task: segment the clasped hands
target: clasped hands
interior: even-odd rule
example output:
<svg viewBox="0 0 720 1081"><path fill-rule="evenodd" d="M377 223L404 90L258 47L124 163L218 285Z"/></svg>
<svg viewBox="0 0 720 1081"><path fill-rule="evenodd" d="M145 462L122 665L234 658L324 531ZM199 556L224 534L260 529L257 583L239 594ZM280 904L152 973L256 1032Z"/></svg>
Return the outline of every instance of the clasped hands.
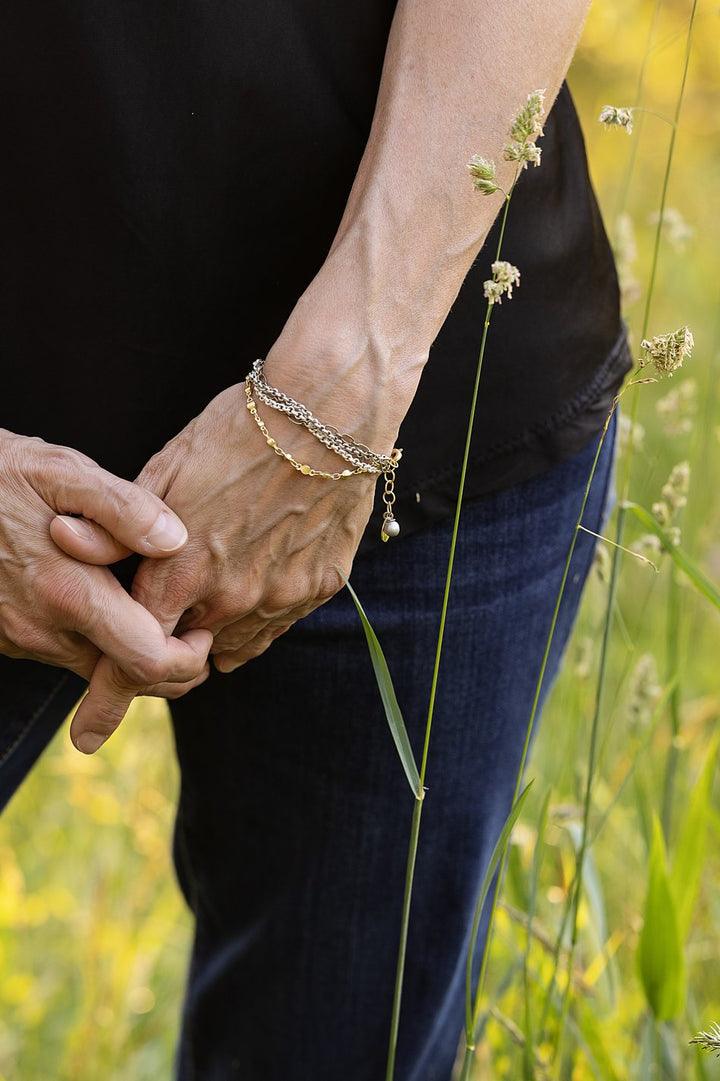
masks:
<svg viewBox="0 0 720 1081"><path fill-rule="evenodd" d="M6 568L0 580L0 652L62 665L89 679L89 687L73 718L71 737L84 753L93 753L119 725L134 697L145 693L177 698L209 677L209 656L224 674L260 654L293 624L330 598L343 585L337 568L347 575L372 507L375 477L352 477L352 483L301 477L267 447L247 414L242 383L223 391L146 465L134 483L117 479L80 453L7 433L2 434L0 468L8 496L0 530ZM108 566L135 551L143 556L128 594Z"/></svg>

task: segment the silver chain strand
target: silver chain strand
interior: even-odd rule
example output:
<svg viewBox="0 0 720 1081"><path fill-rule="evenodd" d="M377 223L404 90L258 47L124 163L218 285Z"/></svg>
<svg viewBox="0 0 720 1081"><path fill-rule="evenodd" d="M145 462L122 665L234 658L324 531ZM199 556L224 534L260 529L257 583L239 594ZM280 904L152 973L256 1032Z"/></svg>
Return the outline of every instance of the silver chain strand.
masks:
<svg viewBox="0 0 720 1081"><path fill-rule="evenodd" d="M308 408L288 395L269 384L264 374L264 361L260 358L254 362L252 371L246 378L252 385L256 397L266 405L289 416L294 422L304 427L322 443L342 458L365 472L384 473L395 468L398 459L391 456L378 455L349 435L341 433L336 429L319 421Z"/></svg>
<svg viewBox="0 0 720 1081"><path fill-rule="evenodd" d="M399 534L400 527L392 512L395 501L394 483L396 467L403 453L396 447L389 456L379 455L347 434L342 434L333 427L322 423L301 403L269 384L264 374L264 361L258 358L245 379L248 408L271 448L302 474L336 480L342 479L355 473L367 473L383 475L384 479L383 502L385 506L381 530L381 540L385 542ZM354 468L331 474L315 469L296 460L293 455L281 448L270 434L258 414L252 394L264 404L286 415L295 423L307 429L315 438Z"/></svg>

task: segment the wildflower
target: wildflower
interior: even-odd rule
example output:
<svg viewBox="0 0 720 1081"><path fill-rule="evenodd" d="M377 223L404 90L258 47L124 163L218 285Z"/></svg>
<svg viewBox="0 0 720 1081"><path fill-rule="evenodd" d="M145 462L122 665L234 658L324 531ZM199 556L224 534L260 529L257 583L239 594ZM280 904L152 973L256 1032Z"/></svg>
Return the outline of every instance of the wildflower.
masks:
<svg viewBox="0 0 720 1081"><path fill-rule="evenodd" d="M518 268L506 261L496 261L491 265L492 279L484 282L484 295L491 304L502 302L502 296L507 293L508 299L512 298L513 287L519 285L520 275Z"/></svg>
<svg viewBox="0 0 720 1081"><path fill-rule="evenodd" d="M653 654L647 653L640 657L630 678L628 708L627 706L628 722L632 730L637 732L647 728L650 722L655 704L662 689L659 681L656 662Z"/></svg>
<svg viewBox="0 0 720 1081"><path fill-rule="evenodd" d="M479 155L475 155L470 161L467 166L470 173L473 178L474 187L484 195L490 195L500 190L499 185L495 181L496 177L495 164Z"/></svg>
<svg viewBox="0 0 720 1081"><path fill-rule="evenodd" d="M713 1023L708 1031L702 1031L690 1039L690 1044L698 1044L706 1051L714 1051L718 1053L716 1057L720 1057L720 1025Z"/></svg>
<svg viewBox="0 0 720 1081"><path fill-rule="evenodd" d="M616 127L624 128L630 135L632 131L633 117L631 108L617 107L605 105L602 109L598 119L600 123L604 124L607 128Z"/></svg>
<svg viewBox="0 0 720 1081"><path fill-rule="evenodd" d="M643 354L639 361L642 367L652 361L659 375L666 375L671 376L681 366L685 357L689 357L694 346L694 339L689 327L685 326L671 333L656 336L649 340L644 338L641 343Z"/></svg>
<svg viewBox="0 0 720 1081"><path fill-rule="evenodd" d="M662 230L670 243L676 250L683 251L694 238L695 231L685 220L680 211L672 207L666 207L663 212L662 221ZM656 226L660 219L660 211L654 211L649 218L649 224Z"/></svg>

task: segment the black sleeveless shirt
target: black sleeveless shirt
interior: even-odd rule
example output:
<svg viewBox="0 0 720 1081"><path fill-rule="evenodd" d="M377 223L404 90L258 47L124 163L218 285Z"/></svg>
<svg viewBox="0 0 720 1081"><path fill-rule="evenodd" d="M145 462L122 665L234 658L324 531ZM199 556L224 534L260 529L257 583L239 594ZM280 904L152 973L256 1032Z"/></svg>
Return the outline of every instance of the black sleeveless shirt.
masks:
<svg viewBox="0 0 720 1081"><path fill-rule="evenodd" d="M0 126L3 148L0 175L0 355L3 377L1 426L78 448L121 477L134 478L144 462L225 387L242 379L256 357L265 355L329 249L368 136L394 3L380 0L350 5L324 0L6 0L0 20ZM598 431L629 363L612 257L588 177L583 141L568 89L564 86L545 127L542 167L524 172L512 200L502 256L520 267L522 278L512 301L495 308L489 333L467 489L470 499L523 480L575 454ZM495 251L497 225L474 264L438 338L398 441L405 451L397 476L397 514L405 534L453 513L485 306L482 287ZM377 521L362 542L366 549L378 542Z"/></svg>

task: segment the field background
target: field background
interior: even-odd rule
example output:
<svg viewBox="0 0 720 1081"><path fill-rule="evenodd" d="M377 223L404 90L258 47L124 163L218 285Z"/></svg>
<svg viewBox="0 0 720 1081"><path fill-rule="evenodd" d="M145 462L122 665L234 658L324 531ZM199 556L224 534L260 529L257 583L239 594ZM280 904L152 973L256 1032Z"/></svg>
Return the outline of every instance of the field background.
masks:
<svg viewBox="0 0 720 1081"><path fill-rule="evenodd" d="M122 733L95 758L85 759L72 750L64 727L0 821L0 1081L160 1081L169 1080L191 927L168 858L177 775L165 707L149 699L137 704ZM630 556L623 557L594 790L593 827L604 821L591 851L564 1052L552 1066L552 1048L536 1047L537 1078L720 1078L720 1064L687 1046L691 1033L720 1019L720 896L715 887L720 869L720 817L712 807L703 822L702 872L685 951L689 983L683 1009L671 1022L654 1024L637 970L636 950L643 919L652 815L661 815L668 753L678 762L666 843L676 861L683 816L713 743L720 706L720 624L717 611L660 557L658 572ZM663 237L648 330L657 335L687 323L696 337L693 357L672 381L639 388L637 412L645 434L633 453L631 498L650 508L675 463L688 460L692 471L688 503L680 515L683 549L720 583L720 403L720 280L717 269L720 246L720 13L716 1L697 5L692 51L667 200L684 217L675 234ZM596 0L569 78L587 138L592 173L609 232L620 240L627 316L635 350L639 345L654 236L652 215L658 208L672 130L670 124L680 87L690 3ZM527 774L536 778L532 800L516 832L488 971L495 1015L487 1020L478 1056L478 1078L522 1078L522 1034L511 1030L525 1006L508 975L525 946L520 911L528 911L527 883L536 851L538 939L533 944L533 1008L539 1008L552 953L537 942L554 937L572 877L607 579L605 560L597 562L563 672L545 715ZM646 114L636 114L634 135L602 129L596 119L603 104L636 105L641 68ZM646 653L655 657L658 688L645 715L633 698L633 670ZM620 212L630 215L634 228L635 258L617 224ZM660 411L657 402L681 388L685 403ZM550 798L547 826L540 837L537 823L546 793ZM670 700L673 696L680 732L672 737ZM632 546L644 530L631 524L625 542Z"/></svg>

